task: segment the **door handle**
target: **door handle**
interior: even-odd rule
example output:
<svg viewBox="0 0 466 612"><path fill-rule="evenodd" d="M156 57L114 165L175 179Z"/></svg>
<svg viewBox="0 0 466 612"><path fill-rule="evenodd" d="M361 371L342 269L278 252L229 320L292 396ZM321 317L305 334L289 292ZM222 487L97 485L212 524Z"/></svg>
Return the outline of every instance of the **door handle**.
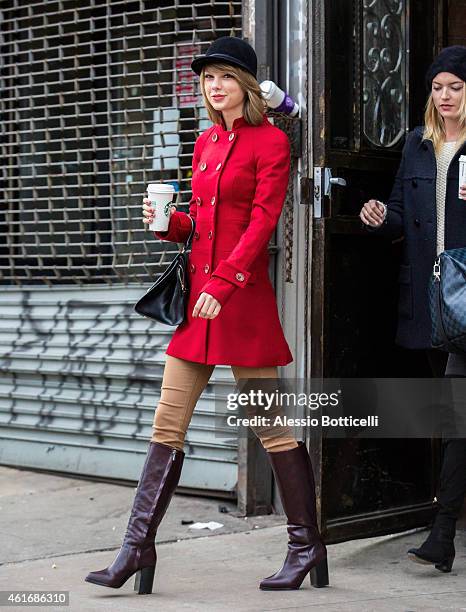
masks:
<svg viewBox="0 0 466 612"><path fill-rule="evenodd" d="M345 179L341 177L332 177L331 169L327 167L314 167L313 175L314 181L314 196L313 200L314 208L314 217L317 218L322 217L323 213L323 198L326 196L330 196L332 186L334 185L342 187L346 187L347 183Z"/></svg>
<svg viewBox="0 0 466 612"><path fill-rule="evenodd" d="M331 177L329 181L331 185L337 185L342 187L346 187L347 185L347 183L345 179L340 177Z"/></svg>

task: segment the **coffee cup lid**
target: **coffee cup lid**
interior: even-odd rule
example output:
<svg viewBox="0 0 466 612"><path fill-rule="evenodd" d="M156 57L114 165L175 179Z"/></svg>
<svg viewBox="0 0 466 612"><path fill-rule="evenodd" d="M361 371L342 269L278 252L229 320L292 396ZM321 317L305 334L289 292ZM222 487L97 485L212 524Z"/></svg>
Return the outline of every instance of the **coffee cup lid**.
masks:
<svg viewBox="0 0 466 612"><path fill-rule="evenodd" d="M175 191L174 186L171 184L155 183L149 183L147 187L147 191L152 191L164 193L165 192L171 192L171 193Z"/></svg>

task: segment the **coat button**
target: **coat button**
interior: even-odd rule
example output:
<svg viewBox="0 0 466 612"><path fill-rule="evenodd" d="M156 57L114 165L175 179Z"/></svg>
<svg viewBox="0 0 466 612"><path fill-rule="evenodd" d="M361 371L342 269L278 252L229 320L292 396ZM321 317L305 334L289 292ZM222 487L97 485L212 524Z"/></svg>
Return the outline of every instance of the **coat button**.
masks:
<svg viewBox="0 0 466 612"><path fill-rule="evenodd" d="M416 179L412 179L412 186L413 188L417 188L418 186L417 180Z"/></svg>
<svg viewBox="0 0 466 612"><path fill-rule="evenodd" d="M219 171L221 169L222 163L220 162L216 167L216 171Z"/></svg>
<svg viewBox="0 0 466 612"><path fill-rule="evenodd" d="M210 230L208 233L208 239L211 240L212 240L213 232Z"/></svg>
<svg viewBox="0 0 466 612"><path fill-rule="evenodd" d="M195 231L194 236L195 239L198 240L199 240L199 232L197 231Z"/></svg>
<svg viewBox="0 0 466 612"><path fill-rule="evenodd" d="M216 199L214 195L211 199L211 204L212 206L215 205L215 204Z"/></svg>
<svg viewBox="0 0 466 612"><path fill-rule="evenodd" d="M229 136L229 140L230 142L235 138L235 134L233 133L232 132Z"/></svg>
<svg viewBox="0 0 466 612"><path fill-rule="evenodd" d="M207 166L206 162L202 162L200 166L200 169L201 171L205 171L207 167Z"/></svg>
<svg viewBox="0 0 466 612"><path fill-rule="evenodd" d="M196 265L191 263L190 267L191 273L195 273L196 267L194 266Z"/></svg>
<svg viewBox="0 0 466 612"><path fill-rule="evenodd" d="M212 136L212 141L215 142L218 140L218 134L216 133L215 132Z"/></svg>
<svg viewBox="0 0 466 612"><path fill-rule="evenodd" d="M420 219L416 218L414 221L414 225L417 227L419 227L421 224Z"/></svg>
<svg viewBox="0 0 466 612"><path fill-rule="evenodd" d="M239 281L241 282L244 281L244 274L240 273L239 271L237 274L236 272L235 278Z"/></svg>
<svg viewBox="0 0 466 612"><path fill-rule="evenodd" d="M202 198L198 196L196 199L197 206L198 204L199 206L202 205Z"/></svg>
<svg viewBox="0 0 466 612"><path fill-rule="evenodd" d="M208 264L207 263L204 267L204 271L206 274L209 272L209 268L210 269Z"/></svg>

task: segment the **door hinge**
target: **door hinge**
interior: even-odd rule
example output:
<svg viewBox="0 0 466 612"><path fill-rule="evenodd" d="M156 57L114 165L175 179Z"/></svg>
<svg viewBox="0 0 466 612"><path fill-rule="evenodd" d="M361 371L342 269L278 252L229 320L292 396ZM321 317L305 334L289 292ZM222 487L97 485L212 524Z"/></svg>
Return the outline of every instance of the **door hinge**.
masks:
<svg viewBox="0 0 466 612"><path fill-rule="evenodd" d="M300 204L309 206L312 204L314 195L313 194L314 186L313 179L303 175L300 179L300 191L299 202Z"/></svg>

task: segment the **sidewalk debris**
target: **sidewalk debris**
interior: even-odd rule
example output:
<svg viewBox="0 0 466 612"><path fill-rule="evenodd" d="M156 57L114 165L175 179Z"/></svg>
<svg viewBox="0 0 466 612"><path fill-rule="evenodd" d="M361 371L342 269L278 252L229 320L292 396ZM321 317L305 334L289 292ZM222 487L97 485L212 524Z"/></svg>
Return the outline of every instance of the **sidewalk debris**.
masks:
<svg viewBox="0 0 466 612"><path fill-rule="evenodd" d="M207 528L211 530L214 530L223 527L223 526L224 525L214 521L209 521L211 522L204 523L198 522L193 524L189 526L189 529L203 529Z"/></svg>

